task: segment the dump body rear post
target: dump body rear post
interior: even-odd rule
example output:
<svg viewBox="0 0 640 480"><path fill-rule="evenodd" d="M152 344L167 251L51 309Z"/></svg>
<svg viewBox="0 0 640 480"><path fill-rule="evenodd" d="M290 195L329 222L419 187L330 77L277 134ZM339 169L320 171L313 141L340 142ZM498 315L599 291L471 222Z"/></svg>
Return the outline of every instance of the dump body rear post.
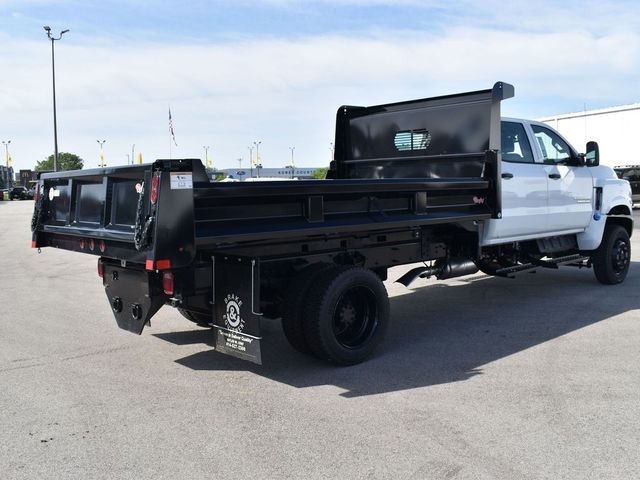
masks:
<svg viewBox="0 0 640 480"><path fill-rule="evenodd" d="M340 106L336 116L335 157L326 180L212 183L199 159L158 160L151 164L43 174L39 181L32 225L32 247L55 247L96 256L107 299L120 328L139 334L162 305L175 306L188 321L213 329L217 351L257 363L262 363L261 323L281 318L285 335L295 349L339 365L358 363L371 356L393 322L384 285L390 266L418 264L397 281L407 286L421 278L447 279L482 271L491 275L512 277L521 272L564 265L592 266L601 283L621 283L628 270L632 224L625 183L604 167L598 167L597 153L581 157L567 146L568 160L552 165L543 159L544 139L538 139L535 121L501 120L500 102L515 95L512 85L500 82L487 90L370 107ZM543 184L552 186L576 201L565 212L546 209L547 199L538 192L521 199L514 185ZM538 211L540 225L557 224L556 229L527 225L519 216L522 208ZM582 180L582 191L572 191L562 179L569 174ZM512 131L502 133L508 122Z"/></svg>

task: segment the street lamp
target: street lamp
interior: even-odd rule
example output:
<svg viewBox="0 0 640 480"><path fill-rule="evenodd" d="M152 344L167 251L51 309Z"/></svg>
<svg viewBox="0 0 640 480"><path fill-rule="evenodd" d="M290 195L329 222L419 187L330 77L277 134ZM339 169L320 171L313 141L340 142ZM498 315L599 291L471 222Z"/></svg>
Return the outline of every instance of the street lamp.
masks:
<svg viewBox="0 0 640 480"><path fill-rule="evenodd" d="M57 38L51 35L51 29L48 25L43 27L46 32L48 37L51 41L52 57L52 74L53 96L53 107L54 129L54 171L57 171L58 155L57 128L56 105L55 73L55 65L54 46L54 42L61 39L63 34L64 34L70 31L68 29L61 31Z"/></svg>
<svg viewBox="0 0 640 480"><path fill-rule="evenodd" d="M256 149L256 164L257 174L259 178L260 176L260 168L262 168L262 166L260 160L259 151L259 147L262 142L263 141L254 141L253 143Z"/></svg>
<svg viewBox="0 0 640 480"><path fill-rule="evenodd" d="M206 168L210 168L210 166L208 156L208 151L210 147L211 146L203 146L203 148L205 152L205 162Z"/></svg>
<svg viewBox="0 0 640 480"><path fill-rule="evenodd" d="M135 164L134 163L135 156L134 154L135 148L135 144L132 145L131 156L131 165Z"/></svg>
<svg viewBox="0 0 640 480"><path fill-rule="evenodd" d="M9 158L8 147L11 142L11 140L6 140L8 141L4 141L0 142L5 146L5 154L6 166L9 167Z"/></svg>
<svg viewBox="0 0 640 480"><path fill-rule="evenodd" d="M251 178L253 175L253 157L252 153L253 151L253 147L249 146L248 149L250 153L250 170Z"/></svg>
<svg viewBox="0 0 640 480"><path fill-rule="evenodd" d="M11 140L6 140L8 141L4 141L0 142L5 146L5 156L7 171L7 188L11 188L12 184L12 176L9 171L9 154L8 147L11 142Z"/></svg>
<svg viewBox="0 0 640 480"><path fill-rule="evenodd" d="M100 165L98 166L104 167L105 165L103 153L103 146L106 141L107 140L96 140L98 144L99 142L100 148Z"/></svg>
<svg viewBox="0 0 640 480"><path fill-rule="evenodd" d="M295 164L294 158L294 154L295 146L291 146L293 147L289 147L289 148L291 152L291 170L292 168L291 176L292 180L294 178Z"/></svg>

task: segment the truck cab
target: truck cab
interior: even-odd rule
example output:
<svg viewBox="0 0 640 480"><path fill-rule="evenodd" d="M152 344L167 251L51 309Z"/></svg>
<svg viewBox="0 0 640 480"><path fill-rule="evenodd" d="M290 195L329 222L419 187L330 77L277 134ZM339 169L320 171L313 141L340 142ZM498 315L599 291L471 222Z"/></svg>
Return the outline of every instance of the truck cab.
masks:
<svg viewBox="0 0 640 480"><path fill-rule="evenodd" d="M521 241L543 237L560 237L568 240L574 238L579 250L591 250L598 247L605 223L596 219L611 213L611 206L616 205L615 215L631 215L632 202L628 183L618 179L613 169L588 160L557 132L545 124L529 120L510 118L503 118L501 122L501 185L502 207L501 218L487 221L481 239L481 245L486 246ZM631 226L631 218L621 222Z"/></svg>

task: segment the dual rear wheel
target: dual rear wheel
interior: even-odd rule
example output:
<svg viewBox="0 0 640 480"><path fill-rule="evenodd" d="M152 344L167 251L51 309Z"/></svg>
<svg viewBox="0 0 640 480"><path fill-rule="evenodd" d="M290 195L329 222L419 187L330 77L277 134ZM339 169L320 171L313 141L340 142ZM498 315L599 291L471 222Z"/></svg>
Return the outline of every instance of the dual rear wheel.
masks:
<svg viewBox="0 0 640 480"><path fill-rule="evenodd" d="M282 320L284 333L293 347L304 353L310 353L321 359L343 365L360 363L371 355L386 333L389 321L389 302L386 290L382 282L375 273L364 268L317 264L305 268L294 278L285 297Z"/></svg>

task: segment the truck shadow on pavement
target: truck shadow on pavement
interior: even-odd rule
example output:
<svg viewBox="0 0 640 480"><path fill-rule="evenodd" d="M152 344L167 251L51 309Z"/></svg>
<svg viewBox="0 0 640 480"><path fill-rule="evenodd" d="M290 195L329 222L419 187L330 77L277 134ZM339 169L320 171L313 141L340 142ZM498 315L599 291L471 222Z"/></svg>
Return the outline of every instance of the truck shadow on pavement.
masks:
<svg viewBox="0 0 640 480"><path fill-rule="evenodd" d="M404 289L405 295L396 291L391 300L391 324L387 336L373 357L365 363L349 367L332 366L294 351L284 338L279 321L263 321L262 367L208 350L176 360L180 364L195 370L248 371L297 388L331 384L345 390L341 396L353 397L399 391L467 380L482 373L484 365L596 323L640 307L640 299L636 293L640 278L640 266L633 262L627 280L622 285L608 286L597 284L592 271L565 268L557 271L539 271L533 274L524 274L513 280L476 275L449 282L429 282L427 286ZM212 346L213 336L209 330L191 330L183 332L163 333L154 336L176 344L205 343Z"/></svg>

